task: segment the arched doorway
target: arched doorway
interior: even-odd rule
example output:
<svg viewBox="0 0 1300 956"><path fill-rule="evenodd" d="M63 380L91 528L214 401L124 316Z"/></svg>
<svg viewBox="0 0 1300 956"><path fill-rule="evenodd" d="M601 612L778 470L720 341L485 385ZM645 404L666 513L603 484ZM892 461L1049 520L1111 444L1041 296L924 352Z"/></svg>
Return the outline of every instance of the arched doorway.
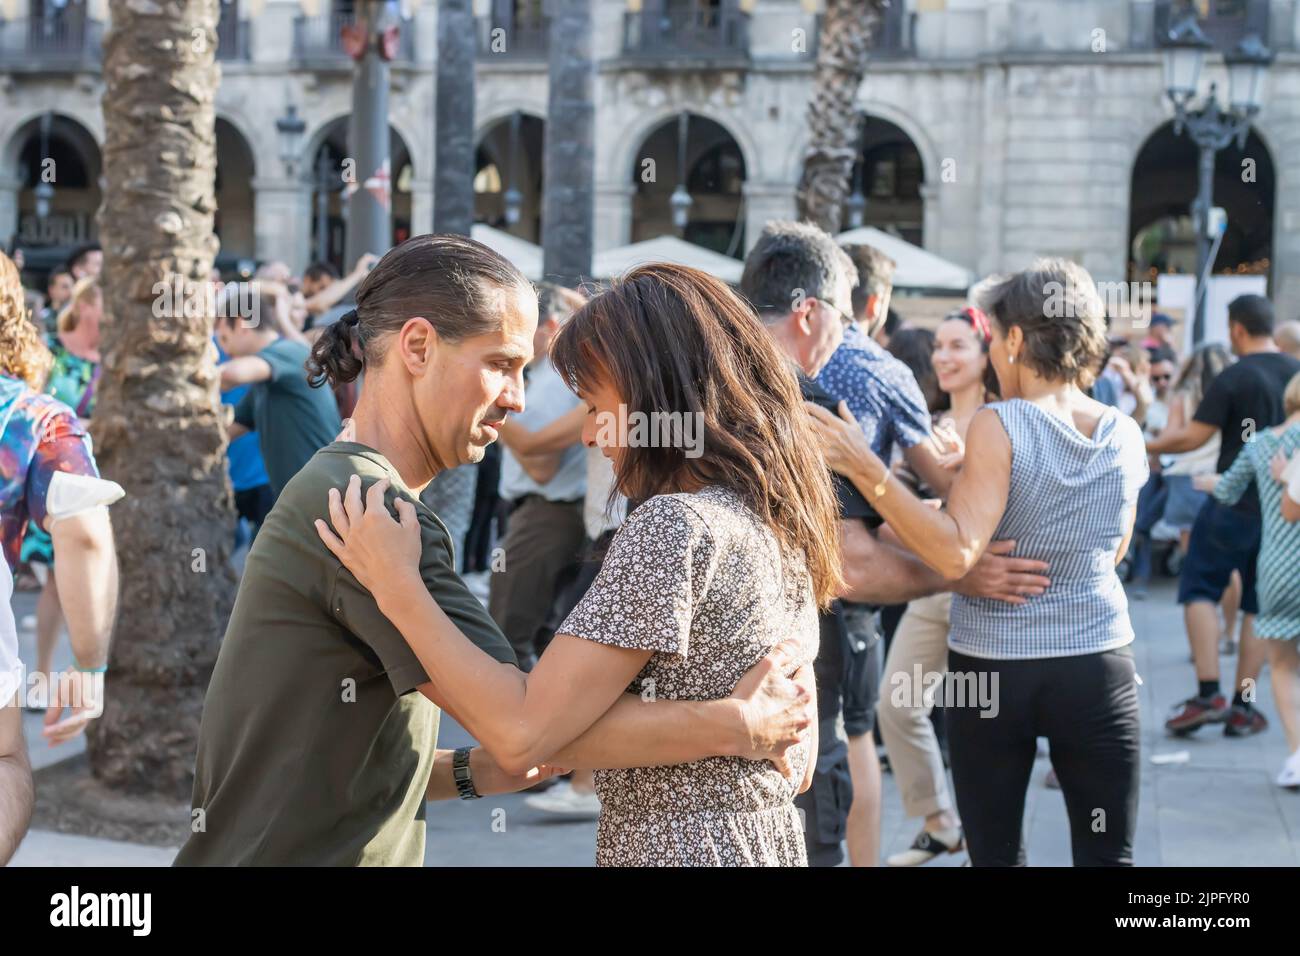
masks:
<svg viewBox="0 0 1300 956"><path fill-rule="evenodd" d="M542 189L543 181L542 163L545 126L543 119L521 112L492 124L483 135L476 150L475 203L475 221L487 224L534 243L541 242ZM506 195L512 187L519 192L518 222L508 222Z"/></svg>
<svg viewBox="0 0 1300 956"><path fill-rule="evenodd" d="M677 232L673 218L672 196L678 185L683 183L691 199L683 239L738 259L744 252L743 186L747 175L745 159L737 141L721 124L707 118L691 114L685 128L685 175L679 170L682 127L678 116L657 125L646 137L636 155L631 175L637 191L633 197L631 240L635 242Z"/></svg>
<svg viewBox="0 0 1300 956"><path fill-rule="evenodd" d="M1190 211L1197 192L1198 150L1186 134L1174 135L1172 123L1166 123L1153 133L1139 151L1132 173L1129 233L1129 272L1132 281L1152 281L1161 273L1195 274L1197 254L1195 230ZM1212 269L1212 274L1267 274L1271 265L1276 177L1272 154L1252 130L1242 150L1233 143L1216 155L1213 204L1226 210L1227 228Z"/></svg>
<svg viewBox="0 0 1300 956"><path fill-rule="evenodd" d="M254 193L252 185L255 175L255 159L250 145L241 132L227 120L216 117L216 138L217 160L215 190L217 207L214 219L214 230L220 241L220 249L217 260L218 267L224 270L234 269L238 260L255 257L255 240Z"/></svg>
<svg viewBox="0 0 1300 956"><path fill-rule="evenodd" d="M14 243L23 249L28 269L41 273L63 263L74 248L97 238L96 215L101 202L101 156L99 146L87 128L71 117L51 112L28 120L15 132L6 151L6 171L18 186Z"/></svg>
<svg viewBox="0 0 1300 956"><path fill-rule="evenodd" d="M924 237L924 204L921 189L926 174L919 150L906 132L890 121L871 115L864 115L861 142L850 178L850 197L842 216L843 227L871 226L898 236L917 246L922 246ZM854 221L854 205L860 210L861 222Z"/></svg>
<svg viewBox="0 0 1300 956"><path fill-rule="evenodd" d="M345 116L331 121L316 137L317 146L311 153L313 159L311 169L306 172L312 182L312 229L311 260L329 263L343 274L355 264L343 262L347 215L345 174L351 169L352 154L347 145L349 118ZM390 163L392 242L395 246L411 236L412 183L413 172L409 149L403 138L390 125ZM354 172L359 180L363 174L359 171Z"/></svg>

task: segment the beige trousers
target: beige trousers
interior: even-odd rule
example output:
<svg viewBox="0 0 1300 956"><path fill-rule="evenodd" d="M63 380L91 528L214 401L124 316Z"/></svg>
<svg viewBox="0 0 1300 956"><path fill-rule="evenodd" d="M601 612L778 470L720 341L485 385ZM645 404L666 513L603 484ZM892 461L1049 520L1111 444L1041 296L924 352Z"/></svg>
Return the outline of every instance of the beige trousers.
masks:
<svg viewBox="0 0 1300 956"><path fill-rule="evenodd" d="M878 722L891 765L908 817L925 817L954 807L941 752L929 717L934 699L924 693L947 669L947 647L951 593L943 593L912 601L898 625L883 669L878 708Z"/></svg>

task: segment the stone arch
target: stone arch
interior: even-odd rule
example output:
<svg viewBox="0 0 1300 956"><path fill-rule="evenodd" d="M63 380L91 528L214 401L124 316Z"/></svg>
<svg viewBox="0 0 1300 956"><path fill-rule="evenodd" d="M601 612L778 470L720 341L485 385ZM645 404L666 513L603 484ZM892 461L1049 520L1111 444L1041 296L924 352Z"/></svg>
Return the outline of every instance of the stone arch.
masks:
<svg viewBox="0 0 1300 956"><path fill-rule="evenodd" d="M749 180L765 181L768 172L759 159L761 154L747 126L736 117L705 105L673 103L647 113L639 113L634 121L618 135L623 144L619 150L612 176L607 177L610 181L623 182L635 167L638 153L647 139L661 126L684 111L716 123L728 133L739 147Z"/></svg>

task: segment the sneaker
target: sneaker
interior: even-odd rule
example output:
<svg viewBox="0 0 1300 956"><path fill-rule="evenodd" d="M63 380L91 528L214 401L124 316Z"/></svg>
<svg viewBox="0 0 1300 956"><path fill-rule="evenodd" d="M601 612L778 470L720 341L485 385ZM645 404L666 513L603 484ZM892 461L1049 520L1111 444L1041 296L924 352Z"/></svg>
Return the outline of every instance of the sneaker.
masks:
<svg viewBox="0 0 1300 956"><path fill-rule="evenodd" d="M965 847L961 828L950 828L944 830L931 832L924 829L919 833L910 848L900 853L889 856L885 862L888 867L906 867L922 865L945 853L957 853Z"/></svg>
<svg viewBox="0 0 1300 956"><path fill-rule="evenodd" d="M1219 653L1224 656L1230 656L1236 653L1237 649L1237 641L1230 635L1225 634L1221 636L1219 644Z"/></svg>
<svg viewBox="0 0 1300 956"><path fill-rule="evenodd" d="M1300 750L1296 750L1284 764L1276 779L1277 785L1290 790L1300 790Z"/></svg>
<svg viewBox="0 0 1300 956"><path fill-rule="evenodd" d="M1254 708L1246 708L1235 704L1229 711L1224 729L1225 736L1232 737L1245 737L1261 732L1267 728L1268 723L1264 715Z"/></svg>
<svg viewBox="0 0 1300 956"><path fill-rule="evenodd" d="M1228 717L1228 702L1222 694L1217 694L1212 698L1192 697L1178 704L1171 712L1165 723L1166 730L1177 735L1189 733L1208 723L1221 723Z"/></svg>
<svg viewBox="0 0 1300 956"><path fill-rule="evenodd" d="M565 781L554 786L544 793L531 795L525 798L524 804L533 809L569 819L595 819L599 817L601 806L596 793L583 793L575 790L570 782Z"/></svg>

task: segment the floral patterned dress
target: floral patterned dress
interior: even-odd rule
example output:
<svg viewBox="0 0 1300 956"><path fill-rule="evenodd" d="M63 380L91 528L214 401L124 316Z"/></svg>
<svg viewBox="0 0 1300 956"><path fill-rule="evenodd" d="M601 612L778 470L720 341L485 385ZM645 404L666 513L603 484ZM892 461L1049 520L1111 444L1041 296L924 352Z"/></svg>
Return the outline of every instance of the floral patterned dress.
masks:
<svg viewBox="0 0 1300 956"><path fill-rule="evenodd" d="M773 532L730 490L712 486L695 493L656 496L634 509L613 539L597 579L558 630L591 641L655 652L628 690L648 699L707 700L728 697L743 674L773 647L790 637L800 642L803 662L811 662L818 648L818 618L810 579L801 557L784 556ZM798 784L787 780L768 762L718 757L681 765L596 771L596 785L602 808L597 837L598 866L806 866L806 854L800 818L793 803ZM801 780L809 757L807 743L790 752L797 780Z"/></svg>

